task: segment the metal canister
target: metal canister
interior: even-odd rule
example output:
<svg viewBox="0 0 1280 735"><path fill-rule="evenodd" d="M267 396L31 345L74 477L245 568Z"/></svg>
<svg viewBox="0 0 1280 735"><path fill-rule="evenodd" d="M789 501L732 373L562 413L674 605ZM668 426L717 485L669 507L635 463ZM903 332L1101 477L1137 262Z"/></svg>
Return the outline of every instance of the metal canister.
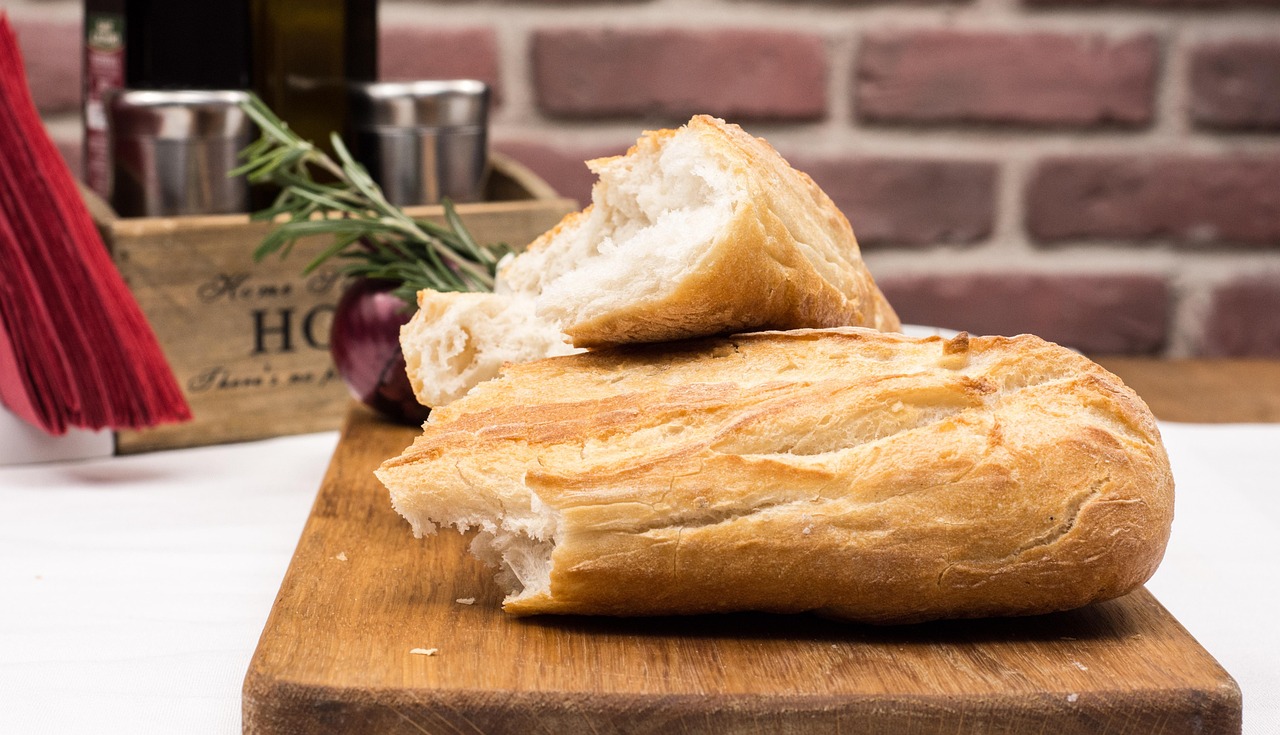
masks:
<svg viewBox="0 0 1280 735"><path fill-rule="evenodd" d="M488 162L487 143L487 123L490 94L488 84L473 80L389 82L352 85L350 135L354 155L369 171L392 205L403 206L437 203L445 198L458 202L481 200Z"/></svg>
<svg viewBox="0 0 1280 735"><path fill-rule="evenodd" d="M108 104L108 125L113 173L110 201L118 214L127 217L242 213L250 210L249 188L244 176L228 177L229 172L239 165L237 153L252 141L255 126L239 106L249 98L246 91L170 91L124 90L114 93Z"/></svg>

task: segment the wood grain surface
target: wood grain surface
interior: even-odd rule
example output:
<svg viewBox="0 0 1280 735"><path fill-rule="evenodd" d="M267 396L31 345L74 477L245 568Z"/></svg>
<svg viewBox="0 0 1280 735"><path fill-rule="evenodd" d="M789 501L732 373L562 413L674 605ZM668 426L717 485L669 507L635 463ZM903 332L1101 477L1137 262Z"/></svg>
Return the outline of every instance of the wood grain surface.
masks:
<svg viewBox="0 0 1280 735"><path fill-rule="evenodd" d="M1120 377L1145 400L1159 420L1205 423L1239 423L1280 422L1280 361L1257 359L1205 359L1161 360L1149 358L1101 357L1096 362Z"/></svg>
<svg viewBox="0 0 1280 735"><path fill-rule="evenodd" d="M363 409L353 408L244 682L243 731L254 734L349 733L866 733L880 735L940 733L1049 733L1056 735L1123 733L1240 733L1241 695L1231 678L1146 591L1076 611L1029 618L947 622L897 627L870 627L801 616L742 614L659 619L511 618L499 611L500 595L490 572L466 554L464 538L451 531L416 541L371 471L411 442L417 430L384 423Z"/></svg>

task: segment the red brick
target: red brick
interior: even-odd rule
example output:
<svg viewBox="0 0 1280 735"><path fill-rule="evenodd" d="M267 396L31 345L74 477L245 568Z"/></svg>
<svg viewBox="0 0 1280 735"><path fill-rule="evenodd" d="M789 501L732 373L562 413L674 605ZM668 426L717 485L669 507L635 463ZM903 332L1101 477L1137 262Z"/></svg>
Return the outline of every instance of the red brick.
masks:
<svg viewBox="0 0 1280 735"><path fill-rule="evenodd" d="M498 43L494 31L489 28L459 28L447 29L428 26L403 25L391 26L385 24L380 28L379 47L379 77L386 81L402 81L444 79L474 79L488 83L492 87L495 104L501 98Z"/></svg>
<svg viewBox="0 0 1280 735"><path fill-rule="evenodd" d="M80 24L76 22L14 19L13 23L23 55L29 84L37 107L45 114L78 111L81 98L81 79Z"/></svg>
<svg viewBox="0 0 1280 735"><path fill-rule="evenodd" d="M810 174L851 221L861 246L917 246L947 243L973 243L989 237L994 223L997 172L995 164L979 162L864 158L858 159L792 159L793 165Z"/></svg>
<svg viewBox="0 0 1280 735"><path fill-rule="evenodd" d="M1191 59L1190 77L1192 118L1199 126L1226 129L1275 129L1280 127L1280 41L1272 40L1234 41L1203 45L1194 49Z"/></svg>
<svg viewBox="0 0 1280 735"><path fill-rule="evenodd" d="M1198 352L1203 355L1241 357L1245 356L1280 357L1280 273L1268 277L1249 277L1225 284L1217 288L1212 297L1210 309L1204 321Z"/></svg>
<svg viewBox="0 0 1280 735"><path fill-rule="evenodd" d="M1054 158L1039 163L1027 188L1027 228L1033 237L1042 242L1089 239L1166 240L1191 244L1217 244L1226 243L1273 247L1280 246L1280 157L1186 157L1140 158L1132 157Z"/></svg>
<svg viewBox="0 0 1280 735"><path fill-rule="evenodd" d="M1166 281L1153 275L1042 275L1011 272L895 277L879 278L878 282L904 322L966 330L972 333L1010 335L1029 333L1092 354L1153 354L1160 351L1166 343L1170 297Z"/></svg>
<svg viewBox="0 0 1280 735"><path fill-rule="evenodd" d="M1101 35L1068 35L1045 33L1004 34L943 31L873 33L863 39L858 55L854 86L856 112L862 121L885 123L988 123L1033 126L1088 127L1103 125L1140 126L1152 121L1159 48L1154 37L1147 35L1117 41Z"/></svg>
<svg viewBox="0 0 1280 735"><path fill-rule="evenodd" d="M585 161L594 158L623 154L630 145L624 142L615 147L585 148L566 149L535 142L515 140L501 140L494 143L494 149L509 156L531 169L563 196L575 198L581 206L591 201L591 188L597 177L585 166Z"/></svg>
<svg viewBox="0 0 1280 735"><path fill-rule="evenodd" d="M560 29L536 31L532 40L533 76L538 107L546 114L562 117L588 118L642 116L663 119L681 119L695 113L708 113L734 120L812 120L822 118L826 111L827 58L821 36L806 33L760 30L684 31L680 30Z"/></svg>

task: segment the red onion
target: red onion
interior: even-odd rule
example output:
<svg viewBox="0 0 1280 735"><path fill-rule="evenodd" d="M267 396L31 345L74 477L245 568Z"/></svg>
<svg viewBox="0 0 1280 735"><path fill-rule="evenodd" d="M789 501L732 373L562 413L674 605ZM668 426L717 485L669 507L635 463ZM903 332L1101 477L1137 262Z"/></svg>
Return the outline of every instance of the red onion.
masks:
<svg viewBox="0 0 1280 735"><path fill-rule="evenodd" d="M343 294L336 308L331 334L330 349L337 370L353 396L388 418L406 424L422 424L431 409L419 404L407 376L405 360L399 344L399 329L413 315L413 308L391 292L397 284L393 282L361 279L352 283Z"/></svg>

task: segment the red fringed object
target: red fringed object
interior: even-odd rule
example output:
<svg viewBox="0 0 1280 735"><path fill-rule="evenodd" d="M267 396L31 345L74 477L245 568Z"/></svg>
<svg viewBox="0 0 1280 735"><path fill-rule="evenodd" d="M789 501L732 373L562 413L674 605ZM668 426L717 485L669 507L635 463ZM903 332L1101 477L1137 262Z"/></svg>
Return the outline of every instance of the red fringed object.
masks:
<svg viewBox="0 0 1280 735"><path fill-rule="evenodd" d="M190 411L151 329L112 262L70 172L44 128L29 92L17 39L6 16L0 14L0 399L11 411L51 434L64 434L68 428L137 428L190 419Z"/></svg>

